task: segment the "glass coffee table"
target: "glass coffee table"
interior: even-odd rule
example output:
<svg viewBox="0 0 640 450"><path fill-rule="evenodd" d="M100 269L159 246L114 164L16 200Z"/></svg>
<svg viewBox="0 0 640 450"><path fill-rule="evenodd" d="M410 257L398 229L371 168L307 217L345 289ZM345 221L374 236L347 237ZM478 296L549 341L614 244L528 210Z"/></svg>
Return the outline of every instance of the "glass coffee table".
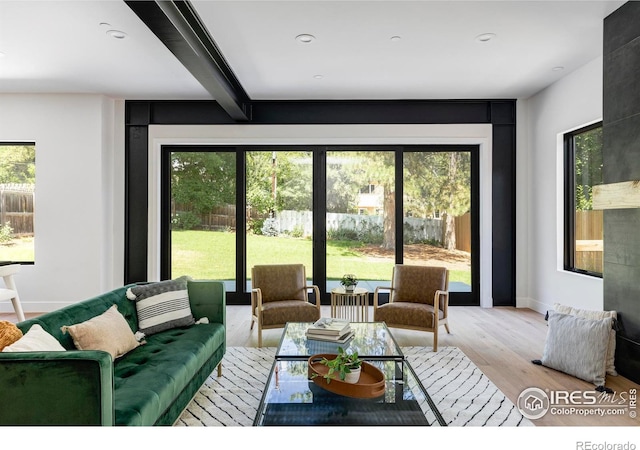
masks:
<svg viewBox="0 0 640 450"><path fill-rule="evenodd" d="M446 426L446 423L426 390L405 358L395 340L384 323L351 323L356 335L344 349L358 352L359 356L380 369L385 374L385 393L379 397L368 399L346 397L330 392L308 378L308 357L318 353L333 353L337 351L337 344L306 340L305 332L309 323L288 323L285 329L254 420L253 426L312 426L316 425L349 426Z"/></svg>
<svg viewBox="0 0 640 450"><path fill-rule="evenodd" d="M367 360L390 360L403 361L405 357L390 331L384 322L350 322L351 327L356 335L347 343L342 345L330 342L308 339L305 334L307 329L311 324L303 322L291 322L286 325L276 353L275 359L288 359L292 360L299 359L307 360L312 355L322 353L337 353L337 348L341 346L344 350L352 352L357 351L361 358Z"/></svg>

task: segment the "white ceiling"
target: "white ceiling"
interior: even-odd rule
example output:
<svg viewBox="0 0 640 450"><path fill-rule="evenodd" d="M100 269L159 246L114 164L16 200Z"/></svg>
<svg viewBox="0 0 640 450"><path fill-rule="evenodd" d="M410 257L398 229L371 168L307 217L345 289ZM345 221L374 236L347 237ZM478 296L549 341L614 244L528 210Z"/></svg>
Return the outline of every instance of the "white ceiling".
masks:
<svg viewBox="0 0 640 450"><path fill-rule="evenodd" d="M191 0L195 8L251 99L421 99L526 98L602 54L602 20L625 1L327 1L231 1ZM125 99L211 99L210 95L128 7L123 1L0 1L0 73L0 93L98 93ZM300 44L294 37L307 32L317 37L311 44ZM111 28L127 32L127 37L119 41L106 34ZM475 37L483 33L495 33L496 37L487 43L477 43ZM392 42L391 36L402 37Z"/></svg>

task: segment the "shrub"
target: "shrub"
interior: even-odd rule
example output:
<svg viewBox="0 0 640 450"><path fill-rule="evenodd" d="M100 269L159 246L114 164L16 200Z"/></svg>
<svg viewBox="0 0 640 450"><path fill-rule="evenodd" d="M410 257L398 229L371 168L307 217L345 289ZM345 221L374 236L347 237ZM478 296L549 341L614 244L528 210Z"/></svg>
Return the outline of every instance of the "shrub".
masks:
<svg viewBox="0 0 640 450"><path fill-rule="evenodd" d="M265 219L259 218L255 218L257 219L249 219L247 223L247 227L248 231L256 235L261 235L262 233L262 228L264 224Z"/></svg>
<svg viewBox="0 0 640 450"><path fill-rule="evenodd" d="M383 227L379 225L371 223L366 222L362 222L358 228L357 233L357 240L363 243L370 244L382 244L384 241L384 234Z"/></svg>
<svg viewBox="0 0 640 450"><path fill-rule="evenodd" d="M201 225L201 219L193 212L188 211L186 212L180 212L174 215L171 221L172 229L183 230L190 230L195 228Z"/></svg>
<svg viewBox="0 0 640 450"><path fill-rule="evenodd" d="M269 218L265 219L261 230L262 234L266 236L276 237L279 235L278 224L277 220L274 218Z"/></svg>
<svg viewBox="0 0 640 450"><path fill-rule="evenodd" d="M7 221L4 225L0 226L0 243L7 243L11 241L12 239L13 229L10 224L11 223Z"/></svg>
<svg viewBox="0 0 640 450"><path fill-rule="evenodd" d="M301 225L296 225L292 231L290 232L291 236L295 238L299 238L303 237L304 233L303 229Z"/></svg>
<svg viewBox="0 0 640 450"><path fill-rule="evenodd" d="M329 240L344 241L358 241L358 235L356 231L351 229L345 228L339 228L327 230L327 237Z"/></svg>

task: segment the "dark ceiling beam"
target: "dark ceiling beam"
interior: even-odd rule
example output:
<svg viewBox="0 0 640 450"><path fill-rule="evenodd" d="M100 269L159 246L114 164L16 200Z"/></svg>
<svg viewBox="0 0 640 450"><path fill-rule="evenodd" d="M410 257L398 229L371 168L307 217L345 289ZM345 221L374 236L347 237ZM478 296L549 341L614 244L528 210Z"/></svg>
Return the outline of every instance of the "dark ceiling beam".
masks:
<svg viewBox="0 0 640 450"><path fill-rule="evenodd" d="M250 121L250 100L217 46L190 3L186 1L124 1L191 73L233 119L237 121Z"/></svg>

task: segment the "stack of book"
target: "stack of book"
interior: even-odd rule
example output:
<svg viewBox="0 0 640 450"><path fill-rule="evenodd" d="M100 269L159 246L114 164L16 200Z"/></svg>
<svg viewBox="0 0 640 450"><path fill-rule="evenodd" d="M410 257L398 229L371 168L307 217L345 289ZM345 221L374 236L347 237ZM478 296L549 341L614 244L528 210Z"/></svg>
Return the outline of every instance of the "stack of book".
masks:
<svg viewBox="0 0 640 450"><path fill-rule="evenodd" d="M354 335L354 331L352 330L348 321L343 319L331 318L321 318L311 325L306 332L306 337L310 339L326 341L342 344L348 342Z"/></svg>

